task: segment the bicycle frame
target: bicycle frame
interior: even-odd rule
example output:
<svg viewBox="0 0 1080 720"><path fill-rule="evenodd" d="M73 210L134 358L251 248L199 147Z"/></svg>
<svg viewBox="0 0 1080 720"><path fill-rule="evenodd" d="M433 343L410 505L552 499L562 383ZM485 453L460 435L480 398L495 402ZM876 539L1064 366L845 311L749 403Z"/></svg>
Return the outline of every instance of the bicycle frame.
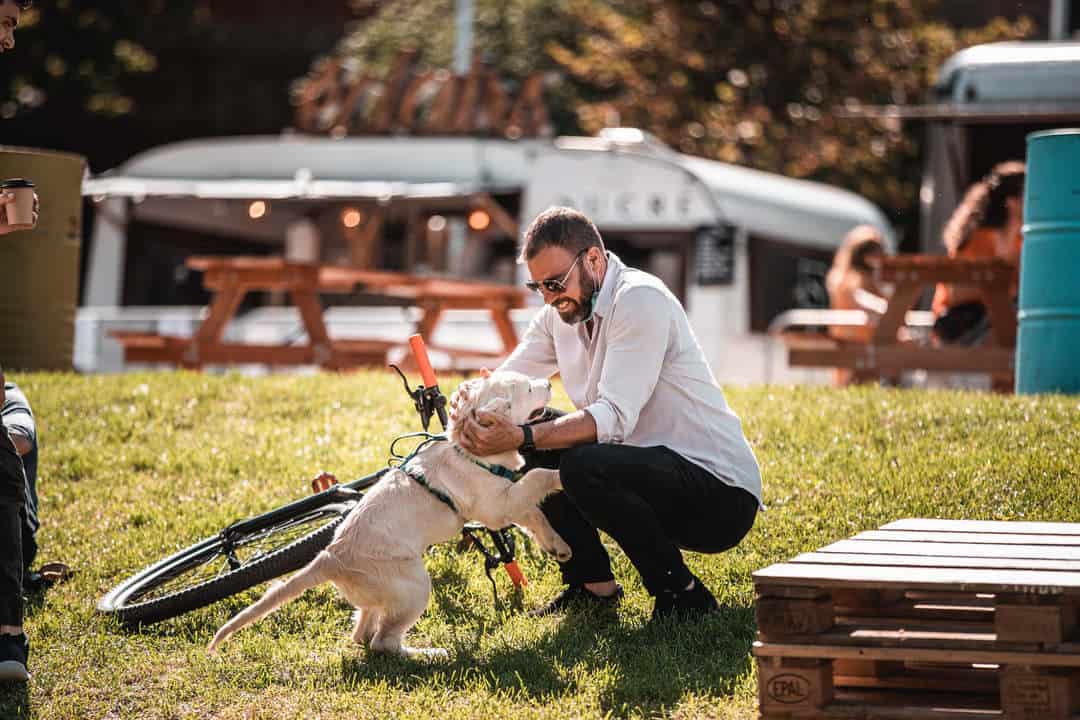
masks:
<svg viewBox="0 0 1080 720"><path fill-rule="evenodd" d="M360 492L373 486L390 468L383 468L366 476L341 485L335 485L322 492L283 506L259 516L238 521L224 528L219 535L224 546L229 547L235 538L246 536L263 528L336 502L356 502L363 496ZM230 558L230 564L241 565L234 558Z"/></svg>

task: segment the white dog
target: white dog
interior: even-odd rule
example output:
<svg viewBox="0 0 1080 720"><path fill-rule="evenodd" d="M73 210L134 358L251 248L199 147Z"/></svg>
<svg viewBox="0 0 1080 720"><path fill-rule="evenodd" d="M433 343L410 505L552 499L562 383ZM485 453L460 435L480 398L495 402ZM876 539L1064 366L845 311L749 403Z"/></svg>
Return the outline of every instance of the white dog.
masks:
<svg viewBox="0 0 1080 720"><path fill-rule="evenodd" d="M230 619L216 634L208 648L211 654L236 630L257 621L310 588L330 581L357 610L352 637L357 644L370 644L371 649L407 655L447 656L446 650L405 647L403 638L428 606L431 584L421 556L429 546L457 537L467 521L477 521L496 529L515 524L529 531L544 550L561 561L569 560L571 549L553 529L537 505L560 487L557 470L533 469L515 483L488 471L480 463L518 469L524 463L517 452L475 459L459 446L460 430L451 423L448 442L434 442L410 460L406 469L392 469L377 482L341 523L328 547L287 581L275 583L262 598ZM517 425L540 413L550 399L551 383L508 372L466 382L453 401L459 414L478 409L507 415Z"/></svg>

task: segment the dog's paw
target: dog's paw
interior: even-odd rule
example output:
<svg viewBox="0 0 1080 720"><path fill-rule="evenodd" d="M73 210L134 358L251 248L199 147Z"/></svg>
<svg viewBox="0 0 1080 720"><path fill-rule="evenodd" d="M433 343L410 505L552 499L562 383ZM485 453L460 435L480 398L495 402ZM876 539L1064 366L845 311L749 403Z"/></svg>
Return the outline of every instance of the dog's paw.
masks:
<svg viewBox="0 0 1080 720"><path fill-rule="evenodd" d="M445 660L449 659L449 651L442 648L423 648L403 647L403 651L409 658L421 660Z"/></svg>

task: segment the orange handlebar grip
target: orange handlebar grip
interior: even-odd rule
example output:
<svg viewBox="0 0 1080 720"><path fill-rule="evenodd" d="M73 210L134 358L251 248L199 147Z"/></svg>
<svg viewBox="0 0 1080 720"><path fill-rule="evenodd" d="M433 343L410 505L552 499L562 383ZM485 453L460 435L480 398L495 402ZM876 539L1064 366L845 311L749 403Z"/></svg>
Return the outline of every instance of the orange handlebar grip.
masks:
<svg viewBox="0 0 1080 720"><path fill-rule="evenodd" d="M528 584L527 579L516 561L512 561L503 565L515 586L520 588Z"/></svg>
<svg viewBox="0 0 1080 720"><path fill-rule="evenodd" d="M437 386L437 380L429 359L423 337L419 334L415 334L409 337L409 343L417 363L425 388L429 388Z"/></svg>

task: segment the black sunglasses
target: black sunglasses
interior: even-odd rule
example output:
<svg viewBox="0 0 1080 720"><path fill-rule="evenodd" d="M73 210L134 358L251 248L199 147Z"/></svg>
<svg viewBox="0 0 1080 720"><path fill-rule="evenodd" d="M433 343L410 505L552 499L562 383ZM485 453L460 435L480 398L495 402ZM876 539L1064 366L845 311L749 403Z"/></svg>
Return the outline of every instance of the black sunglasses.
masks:
<svg viewBox="0 0 1080 720"><path fill-rule="evenodd" d="M540 281L529 281L525 282L525 286L530 290L539 294L544 290L554 294L561 293L566 290L566 282L583 255L588 252L588 247L577 254L572 264L561 279L557 279L551 278Z"/></svg>
<svg viewBox="0 0 1080 720"><path fill-rule="evenodd" d="M13 0L14 4L21 10L26 10L31 8L33 4L33 0Z"/></svg>

